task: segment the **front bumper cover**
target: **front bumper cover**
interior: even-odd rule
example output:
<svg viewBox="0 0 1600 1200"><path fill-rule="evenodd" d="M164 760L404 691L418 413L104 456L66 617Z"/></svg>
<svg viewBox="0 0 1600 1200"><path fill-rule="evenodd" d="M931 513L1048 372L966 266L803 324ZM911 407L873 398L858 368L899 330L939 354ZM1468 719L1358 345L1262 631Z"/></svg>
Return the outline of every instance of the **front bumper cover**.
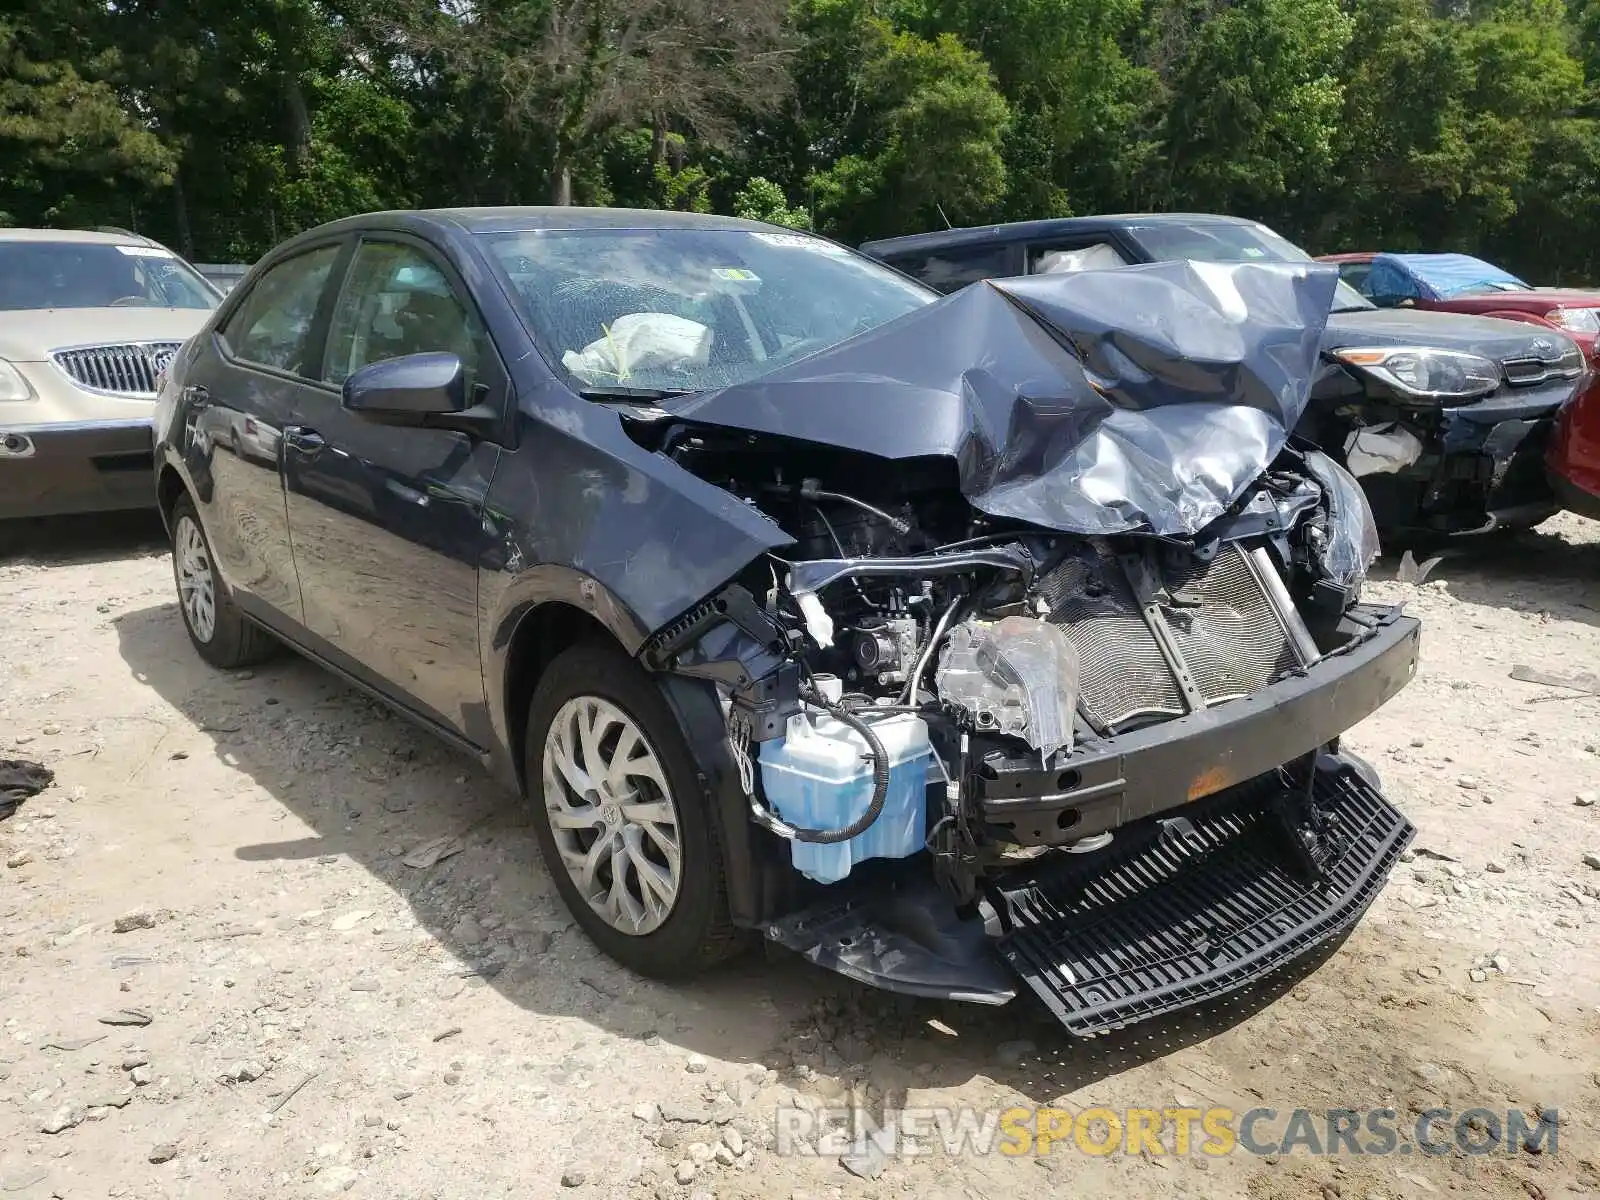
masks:
<svg viewBox="0 0 1600 1200"><path fill-rule="evenodd" d="M1461 532L1487 532L1501 528L1525 528L1542 521L1559 509L1559 503L1545 475L1544 461L1559 405L1534 404L1518 405L1487 401L1480 405L1445 411L1444 436L1445 460L1442 468L1475 461L1484 489L1485 522L1482 527Z"/></svg>
<svg viewBox="0 0 1600 1200"><path fill-rule="evenodd" d="M0 425L0 519L16 519L154 507L152 426L148 418L27 425Z"/></svg>
<svg viewBox="0 0 1600 1200"><path fill-rule="evenodd" d="M1473 404L1439 409L1404 422L1421 436L1426 449L1416 462L1394 473L1375 472L1360 477L1381 530L1439 535L1479 534L1498 529L1531 527L1558 511L1560 505L1545 475L1543 461L1558 411L1574 390L1571 380L1519 391L1509 389Z"/></svg>
<svg viewBox="0 0 1600 1200"><path fill-rule="evenodd" d="M1412 679L1418 661L1420 622L1393 609L1373 610L1377 625L1354 645L1250 696L1080 747L1064 767L1053 770L988 768L971 776L968 791L995 837L1019 845L1055 845L1111 830L1224 790L1328 744L1384 704Z"/></svg>
<svg viewBox="0 0 1600 1200"><path fill-rule="evenodd" d="M766 925L767 939L858 982L914 996L999 1005L1013 1000L1023 984L1035 992L1071 1035L1086 1036L1211 1000L1249 986L1350 931L1374 899L1416 830L1381 794L1364 766L1348 756L1324 753L1292 770L1274 771L1188 807L1181 818L1154 818L1119 833L1107 848L1087 854L1052 853L1035 866L1010 870L989 888L982 916L963 916L929 878L910 864L857 874L810 907ZM1324 833L1317 867L1309 869L1296 841L1302 825L1291 815L1310 804Z"/></svg>

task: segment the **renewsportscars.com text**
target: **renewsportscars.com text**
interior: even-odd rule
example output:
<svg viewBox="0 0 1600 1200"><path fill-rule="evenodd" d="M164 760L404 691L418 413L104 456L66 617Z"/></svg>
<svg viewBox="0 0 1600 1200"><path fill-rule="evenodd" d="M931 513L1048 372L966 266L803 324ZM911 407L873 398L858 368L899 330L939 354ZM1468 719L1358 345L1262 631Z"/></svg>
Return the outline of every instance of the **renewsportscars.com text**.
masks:
<svg viewBox="0 0 1600 1200"><path fill-rule="evenodd" d="M1093 1107L1080 1110L1052 1107L1016 1107L1003 1110L926 1107L902 1109L877 1120L859 1108L779 1109L775 1114L776 1150L780 1155L835 1156L866 1153L870 1147L890 1156L1043 1155L1059 1152L1094 1155L1223 1156L1241 1151L1255 1155L1480 1155L1518 1152L1559 1153L1557 1110L1429 1109L1414 1115L1387 1108L1274 1109Z"/></svg>

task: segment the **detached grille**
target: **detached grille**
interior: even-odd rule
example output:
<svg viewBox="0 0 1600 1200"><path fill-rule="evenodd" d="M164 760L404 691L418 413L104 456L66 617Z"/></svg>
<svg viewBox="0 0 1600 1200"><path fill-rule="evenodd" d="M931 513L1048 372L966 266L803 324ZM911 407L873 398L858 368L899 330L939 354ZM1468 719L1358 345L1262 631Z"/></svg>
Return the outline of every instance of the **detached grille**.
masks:
<svg viewBox="0 0 1600 1200"><path fill-rule="evenodd" d="M181 347L181 341L126 343L58 350L51 357L58 367L81 387L109 394L138 398L154 398L156 394L156 379Z"/></svg>
<svg viewBox="0 0 1600 1200"><path fill-rule="evenodd" d="M1047 620L1061 627L1079 657L1080 708L1095 726L1112 731L1139 719L1177 717L1193 709L1249 695L1300 663L1281 616L1251 567L1243 547L1228 543L1208 562L1196 562L1163 578L1164 592L1157 598L1160 615L1147 619L1122 563L1107 551L1084 550L1065 560L1039 582L1039 592L1051 608ZM1190 683L1185 689L1174 666L1181 665Z"/></svg>
<svg viewBox="0 0 1600 1200"><path fill-rule="evenodd" d="M1181 597L1192 594L1198 602L1195 607L1170 606L1164 609L1165 621L1201 693L1209 704L1250 694L1299 663L1277 614L1250 567L1242 549L1235 543L1223 547L1210 563L1168 581L1169 591Z"/></svg>
<svg viewBox="0 0 1600 1200"><path fill-rule="evenodd" d="M1113 558L1086 551L1067 559L1039 583L1039 592L1050 606L1049 623L1061 626L1079 658L1080 703L1091 721L1104 728L1113 728L1139 717L1174 717L1186 712L1181 693L1158 643L1152 636L1119 563Z"/></svg>
<svg viewBox="0 0 1600 1200"><path fill-rule="evenodd" d="M1098 855L1058 855L1027 885L1005 894L1012 930L1000 940L999 950L1072 1034L1086 1036L1227 994L1269 974L1352 926L1375 898L1416 829L1384 797L1347 767L1337 772L1315 771L1312 802L1331 821L1330 854L1317 878L1308 878L1284 849L1294 835L1274 810L1274 801L1306 786L1301 780L1263 777L1186 809L1190 832L1162 839L1153 827L1119 834L1119 841Z"/></svg>

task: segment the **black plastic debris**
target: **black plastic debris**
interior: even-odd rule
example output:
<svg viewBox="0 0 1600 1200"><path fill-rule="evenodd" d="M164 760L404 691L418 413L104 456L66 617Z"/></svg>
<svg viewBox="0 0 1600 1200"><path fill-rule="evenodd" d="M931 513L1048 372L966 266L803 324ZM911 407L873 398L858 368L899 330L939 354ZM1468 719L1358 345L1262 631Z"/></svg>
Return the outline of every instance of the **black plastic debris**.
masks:
<svg viewBox="0 0 1600 1200"><path fill-rule="evenodd" d="M1310 799L1332 827L1332 843L1320 874L1308 879L1285 850L1283 831L1271 802L1280 786L1303 789L1305 784L1257 780L1192 806L1186 837L1123 839L1109 850L1043 874L1006 896L1010 929L998 949L1070 1032L1083 1037L1217 998L1271 973L1353 926L1375 897L1416 831L1407 819L1353 770L1317 768Z"/></svg>
<svg viewBox="0 0 1600 1200"><path fill-rule="evenodd" d="M53 771L39 764L23 760L0 760L0 821L10 817L24 801L47 788L55 780Z"/></svg>

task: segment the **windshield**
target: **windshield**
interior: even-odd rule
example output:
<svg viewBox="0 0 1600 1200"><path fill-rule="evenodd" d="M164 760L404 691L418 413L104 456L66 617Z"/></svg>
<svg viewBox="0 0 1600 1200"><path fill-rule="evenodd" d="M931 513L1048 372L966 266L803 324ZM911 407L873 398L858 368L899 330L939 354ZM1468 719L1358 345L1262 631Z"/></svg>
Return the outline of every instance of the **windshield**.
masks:
<svg viewBox="0 0 1600 1200"><path fill-rule="evenodd" d="M54 242L0 242L0 311L121 307L153 307L209 310L215 308L220 297L191 267L164 248L100 243Z"/></svg>
<svg viewBox="0 0 1600 1200"><path fill-rule="evenodd" d="M1251 262L1277 262L1308 263L1314 261L1306 252L1264 225L1240 223L1211 223L1187 225L1163 222L1130 226L1127 232L1153 261L1186 259L1198 261L1236 263ZM1342 279L1337 286L1332 311L1341 312L1370 309L1376 307Z"/></svg>
<svg viewBox="0 0 1600 1200"><path fill-rule="evenodd" d="M564 367L580 389L691 392L737 384L886 323L937 299L936 294L849 250L809 235L773 231L605 228L548 230L484 235L513 288L529 328L552 361Z"/></svg>

